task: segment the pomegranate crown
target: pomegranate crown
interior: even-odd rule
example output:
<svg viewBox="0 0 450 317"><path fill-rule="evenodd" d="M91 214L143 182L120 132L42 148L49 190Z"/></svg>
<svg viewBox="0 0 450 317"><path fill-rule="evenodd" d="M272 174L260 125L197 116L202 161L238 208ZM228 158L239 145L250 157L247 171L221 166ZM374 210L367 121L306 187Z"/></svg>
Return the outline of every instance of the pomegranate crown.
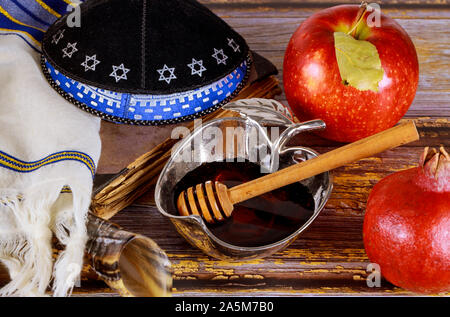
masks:
<svg viewBox="0 0 450 317"><path fill-rule="evenodd" d="M438 150L432 148L426 147L420 159L420 165L424 174L429 178L433 178L436 182L437 187L439 191L450 191L450 156L442 145Z"/></svg>

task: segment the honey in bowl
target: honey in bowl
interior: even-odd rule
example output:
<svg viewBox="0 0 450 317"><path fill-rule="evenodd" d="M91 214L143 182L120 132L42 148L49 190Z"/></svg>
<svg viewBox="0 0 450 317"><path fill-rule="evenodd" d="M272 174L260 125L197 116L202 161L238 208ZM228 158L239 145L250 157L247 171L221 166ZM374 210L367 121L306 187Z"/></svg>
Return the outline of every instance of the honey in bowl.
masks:
<svg viewBox="0 0 450 317"><path fill-rule="evenodd" d="M223 241L232 245L243 247L257 247L275 243L291 235L296 231L312 217L315 209L315 202L307 187L298 182L284 187L235 205L232 216L224 221L207 225L212 234ZM265 175L261 171L260 165L247 161L227 162L218 162L204 163L195 169L186 174L175 187L173 200L175 205L177 197L183 190L209 180L214 181L219 181L229 188Z"/></svg>

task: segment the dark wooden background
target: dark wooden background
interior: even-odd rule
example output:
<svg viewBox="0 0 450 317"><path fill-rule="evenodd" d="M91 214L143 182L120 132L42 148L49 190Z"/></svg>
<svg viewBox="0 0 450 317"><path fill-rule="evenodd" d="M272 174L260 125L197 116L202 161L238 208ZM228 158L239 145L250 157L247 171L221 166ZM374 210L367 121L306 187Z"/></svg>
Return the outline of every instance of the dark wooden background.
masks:
<svg viewBox="0 0 450 317"><path fill-rule="evenodd" d="M371 188L379 180L390 173L416 165L424 146L450 146L450 7L446 0L394 0L381 2L382 11L397 20L409 34L416 47L420 64L420 80L416 98L404 119L416 119L422 140L333 171L334 185L333 193L325 209L312 225L288 248L265 259L234 263L215 260L192 247L180 237L168 220L162 217L156 209L146 209L133 206L122 211L112 219L127 230L147 235L153 239L165 250L173 264L173 296L242 296L361 295L413 295L383 280L380 288L369 288L366 283L368 259L365 253L362 238L362 226L366 201ZM356 3L355 1L313 0L302 1L288 0L203 0L203 2L244 36L252 49L271 60L280 70L279 80L282 84L282 64L284 51L292 33L304 19L322 8L342 3ZM74 290L74 295L89 296L116 296L102 281L82 280L82 287ZM325 152L339 145L316 137L308 137L297 141L320 152ZM277 98L285 103L284 95Z"/></svg>

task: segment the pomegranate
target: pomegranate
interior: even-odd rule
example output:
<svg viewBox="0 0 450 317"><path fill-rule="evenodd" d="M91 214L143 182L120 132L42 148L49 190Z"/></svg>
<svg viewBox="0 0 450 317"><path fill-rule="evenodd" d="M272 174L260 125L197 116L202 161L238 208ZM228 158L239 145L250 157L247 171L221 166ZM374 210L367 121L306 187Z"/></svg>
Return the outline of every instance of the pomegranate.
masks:
<svg viewBox="0 0 450 317"><path fill-rule="evenodd" d="M420 166L395 173L383 179L375 185L369 196L364 221L363 232L365 249L370 261L379 265L383 276L394 285L419 293L437 293L450 291L450 157L442 146L440 151L425 149L420 161Z"/></svg>

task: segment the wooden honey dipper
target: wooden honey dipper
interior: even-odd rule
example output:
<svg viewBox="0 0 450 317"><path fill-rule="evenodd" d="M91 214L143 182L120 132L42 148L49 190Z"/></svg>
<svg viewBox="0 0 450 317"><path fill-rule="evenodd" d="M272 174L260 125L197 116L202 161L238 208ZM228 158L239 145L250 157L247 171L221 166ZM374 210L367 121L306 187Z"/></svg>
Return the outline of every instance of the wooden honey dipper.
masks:
<svg viewBox="0 0 450 317"><path fill-rule="evenodd" d="M185 191L181 192L177 200L177 208L181 216L196 215L202 216L209 223L214 223L218 221L222 221L231 216L234 204L239 203L274 190L308 178L331 170L344 165L376 154L419 139L417 130L413 121L409 121L379 133L320 155L312 159L301 162L278 171L239 185L233 187L229 189L223 183L207 181L203 184L198 184L194 187L190 187Z"/></svg>

